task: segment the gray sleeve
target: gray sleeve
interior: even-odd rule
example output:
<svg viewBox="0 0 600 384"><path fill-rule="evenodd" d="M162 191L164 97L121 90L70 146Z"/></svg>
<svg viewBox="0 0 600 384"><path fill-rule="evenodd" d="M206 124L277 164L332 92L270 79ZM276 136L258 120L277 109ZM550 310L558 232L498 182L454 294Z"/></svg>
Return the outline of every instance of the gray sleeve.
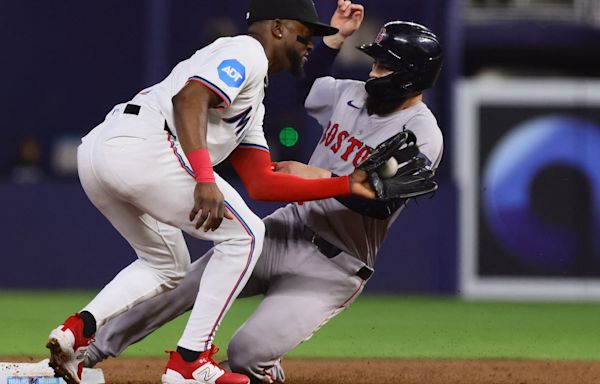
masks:
<svg viewBox="0 0 600 384"><path fill-rule="evenodd" d="M305 101L305 108L308 114L317 120L321 126L326 127L335 107L336 95L336 79L328 76L316 79Z"/></svg>
<svg viewBox="0 0 600 384"><path fill-rule="evenodd" d="M427 113L420 113L408 121L405 127L413 132L417 138L417 144L422 154L427 158L430 168L436 169L439 164L440 163L443 151L443 136L435 118L428 110Z"/></svg>

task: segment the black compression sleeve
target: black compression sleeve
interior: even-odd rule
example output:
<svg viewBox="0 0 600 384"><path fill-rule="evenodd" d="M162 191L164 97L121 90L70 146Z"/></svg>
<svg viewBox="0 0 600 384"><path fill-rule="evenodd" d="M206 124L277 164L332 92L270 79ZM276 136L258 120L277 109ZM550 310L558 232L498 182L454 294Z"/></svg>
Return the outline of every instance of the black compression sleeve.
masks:
<svg viewBox="0 0 600 384"><path fill-rule="evenodd" d="M298 100L303 104L310 91L314 81L318 78L331 75L333 64L339 52L339 50L328 47L325 43L321 43L314 48L311 52L307 63L304 68L304 77L297 82Z"/></svg>
<svg viewBox="0 0 600 384"><path fill-rule="evenodd" d="M406 199L396 199L384 201L382 200L371 200L356 196L350 196L346 197L339 197L335 199L347 208L355 212L368 217L383 220L387 219L397 211L406 201Z"/></svg>

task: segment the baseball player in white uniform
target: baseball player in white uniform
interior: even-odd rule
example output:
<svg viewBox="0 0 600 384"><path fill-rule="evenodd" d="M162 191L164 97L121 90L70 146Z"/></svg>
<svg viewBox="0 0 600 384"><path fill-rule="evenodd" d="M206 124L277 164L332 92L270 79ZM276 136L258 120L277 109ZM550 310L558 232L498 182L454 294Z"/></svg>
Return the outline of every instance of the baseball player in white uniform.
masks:
<svg viewBox="0 0 600 384"><path fill-rule="evenodd" d="M266 234L262 255L240 297L265 295L256 310L234 335L228 347L228 361L232 371L247 374L254 383L283 383L285 379L280 362L282 357L300 343L309 338L322 326L356 299L372 273L377 254L389 228L405 204L405 200L377 201L349 197L327 199L287 205L265 218ZM309 177L322 178L350 173L367 154L366 148L372 148L405 128L414 132L421 152L432 170L437 167L442 156L443 138L434 116L422 101L422 91L433 85L440 71L443 59L441 46L436 36L427 28L416 23L395 21L384 25L374 42L359 48L374 58L370 81L339 80L325 76L315 80L305 101L305 108L325 130L307 166L293 161L277 163L276 170ZM86 366L92 366L110 356L117 356L129 345L138 341L166 322L187 311L192 307L197 286L205 282L207 266L216 254L214 248L192 265L193 270L176 290L165 293L112 320L97 336L86 357ZM338 34L324 38L324 44L314 50L306 67L309 88L313 80L328 71L344 39L356 29L362 19L362 6L341 4L346 14L338 9L331 23L341 30Z"/></svg>
<svg viewBox="0 0 600 384"><path fill-rule="evenodd" d="M211 168L229 157L253 199L298 201L356 194L367 197L374 197L363 171L336 178L311 180L273 171L262 127L264 111L263 100L268 75L284 70L300 74L308 52L313 48L310 36L335 34L337 29L319 22L314 5L311 0L252 0L248 17L249 27L247 35L219 39L178 64L163 81L138 93L131 101L113 107L104 121L83 138L78 154L78 169L82 186L92 202L132 246L138 258L121 272L84 308L50 333L47 345L51 352L50 366L70 384L81 382L83 356L97 329L114 317L155 296L177 287L191 267L190 256L181 231L214 243L212 255L205 265L204 278L194 294L192 314L175 351L171 352L162 380L166 384L193 383L241 384L250 382L246 376L224 371L212 358L217 349L211 343L223 317L248 280L263 248L264 224L246 205L237 192Z"/></svg>

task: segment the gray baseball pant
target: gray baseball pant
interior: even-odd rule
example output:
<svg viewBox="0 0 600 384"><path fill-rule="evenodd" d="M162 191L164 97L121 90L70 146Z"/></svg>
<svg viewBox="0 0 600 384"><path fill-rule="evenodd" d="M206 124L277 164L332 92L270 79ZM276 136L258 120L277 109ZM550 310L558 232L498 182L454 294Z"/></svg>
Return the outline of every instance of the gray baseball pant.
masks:
<svg viewBox="0 0 600 384"><path fill-rule="evenodd" d="M272 378L274 370L282 371L279 362L282 357L302 342L309 339L320 327L351 304L363 289L365 281L357 275L357 259L343 252L331 259L323 255L305 234L305 228L292 204L276 211L265 219L266 235L263 250L251 277L239 297L265 296L253 314L236 332L230 342L227 352L229 364L233 371L246 374L255 382L272 382ZM191 309L205 268L212 254L212 250L192 264L192 269L176 289L164 293L116 317L99 330L88 352L86 364L92 366L110 356L118 356L130 345L140 340L164 324Z"/></svg>

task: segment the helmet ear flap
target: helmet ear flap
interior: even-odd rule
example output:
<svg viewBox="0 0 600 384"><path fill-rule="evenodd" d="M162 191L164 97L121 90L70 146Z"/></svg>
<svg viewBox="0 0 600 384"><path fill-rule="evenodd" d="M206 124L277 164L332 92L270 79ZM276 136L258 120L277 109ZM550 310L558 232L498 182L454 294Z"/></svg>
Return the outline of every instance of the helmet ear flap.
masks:
<svg viewBox="0 0 600 384"><path fill-rule="evenodd" d="M371 78L366 81L365 85L365 89L369 95L377 98L388 99L397 93L393 91L396 87L395 88L393 79L395 72L386 76L378 78Z"/></svg>
<svg viewBox="0 0 600 384"><path fill-rule="evenodd" d="M368 94L372 96L375 96L381 93L382 90L385 90L390 83L384 78L371 78L366 81L365 85L365 89Z"/></svg>
<svg viewBox="0 0 600 384"><path fill-rule="evenodd" d="M397 71L383 77L377 78L370 78L365 84L365 89L369 95L381 99L390 101L395 100L402 100L411 96L414 92L420 90L414 89L415 85L411 80L415 76L409 72Z"/></svg>

